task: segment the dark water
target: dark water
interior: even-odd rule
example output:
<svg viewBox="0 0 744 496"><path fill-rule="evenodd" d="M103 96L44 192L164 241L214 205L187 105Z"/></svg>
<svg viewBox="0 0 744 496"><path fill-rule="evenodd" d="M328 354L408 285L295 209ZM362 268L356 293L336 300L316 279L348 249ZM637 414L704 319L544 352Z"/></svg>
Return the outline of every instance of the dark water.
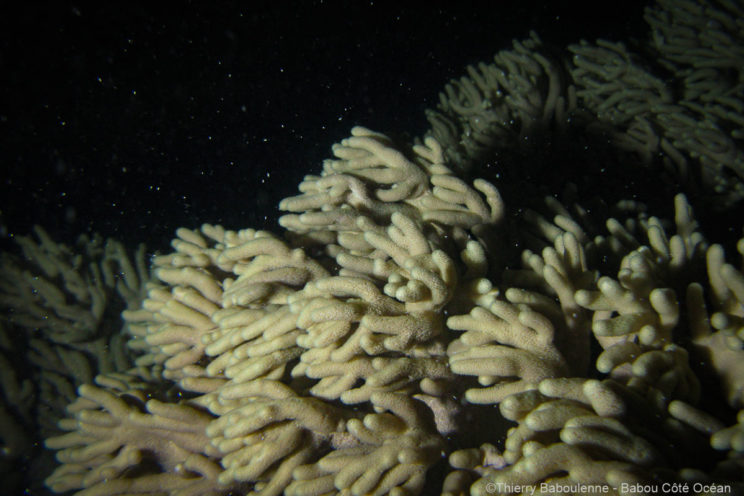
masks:
<svg viewBox="0 0 744 496"><path fill-rule="evenodd" d="M275 227L278 200L294 193L303 174L318 171L332 144L346 136L353 124L404 137L421 135L427 128L423 110L436 104L438 92L449 78L461 76L465 65L487 59L534 29L547 41L561 47L579 39L645 37L641 1L611 12L575 2L568 7L535 1L484 2L481 8L449 2L427 8L400 8L359 1L351 8L340 3L302 2L289 7L278 2L188 2L178 9L156 3L147 6L127 3L84 5L65 1L26 6L0 19L0 165L0 222L3 234L24 232L39 222L57 239L72 240L78 233L94 231L163 248L178 226L195 227L206 221L231 227Z"/></svg>

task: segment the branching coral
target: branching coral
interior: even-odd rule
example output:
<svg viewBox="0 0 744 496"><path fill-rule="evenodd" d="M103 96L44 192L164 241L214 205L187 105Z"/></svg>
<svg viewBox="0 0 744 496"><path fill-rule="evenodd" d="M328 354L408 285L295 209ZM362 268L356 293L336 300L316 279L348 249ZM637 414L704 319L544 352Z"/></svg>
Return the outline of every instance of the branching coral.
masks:
<svg viewBox="0 0 744 496"><path fill-rule="evenodd" d="M21 236L15 238L22 254L3 253L0 259L0 367L2 373L0 383L1 412L4 418L0 435L3 451L0 463L3 471L10 470L13 463L30 464L23 458L33 456L42 438L58 431L57 421L64 416L65 406L75 399L77 386L91 382L98 373L127 369L131 364L131 358L126 350L126 336L119 332L121 310L139 305L150 275L145 262L144 245L131 255L119 241L80 236L74 247L54 242L41 227L35 227L36 238ZM22 482L37 489L38 482Z"/></svg>
<svg viewBox="0 0 744 496"><path fill-rule="evenodd" d="M155 283L140 310L125 312L140 367L164 366L165 378L174 382L178 411L192 410L200 419L200 452L183 457L220 469L209 471L189 466L186 477L216 493L234 490L258 494L400 494L424 491L428 471L447 455L454 470L442 483L449 495L467 488L478 495L494 484L521 486L545 483L618 485L667 481L727 480L741 461L737 426L717 419L715 413L740 407L741 378L735 328L740 316L741 271L724 263L722 248L705 242L685 197L677 196L674 233L662 219L646 216L638 206L618 208L628 218L607 220L603 237L592 232L599 223L571 214L587 210L547 202L554 221L530 211L520 232L542 253L523 252L523 270L503 270L500 277L511 286L503 292L491 282L495 244L504 214L497 191L482 180L474 188L459 180L449 181L448 168L429 162L439 148L431 138L428 148L417 148L423 182L392 202L376 200L359 207L340 199L324 217L309 197L333 195L317 189L283 202L297 211L282 221L296 231L290 240L257 231L234 232L207 225L199 231L180 231L173 254L155 258ZM357 128L359 154L347 140L337 153L383 167L386 159L416 163L390 150L379 135ZM111 435L114 451L138 449L151 437L145 417L164 415L158 402L150 402L125 415L138 428ZM52 476L51 487L98 487L96 473L117 462L86 458L87 465L59 469L82 474L75 479ZM127 466L150 473L156 460L158 477L181 482L184 474L156 444L154 460L133 457ZM515 422L499 451L500 422L468 427L462 420L478 413L480 405L499 405L502 420ZM69 410L78 421L61 423L74 433L47 443L56 448L101 442L77 437L76 430L86 431L78 406ZM708 475L686 469L685 455L706 449L712 457ZM314 187L339 174L349 184L353 167L340 161L322 177L309 179ZM449 442L462 442L474 427L489 444L450 452ZM726 402L700 388L700 379L719 381ZM124 425L122 405L105 406L101 389L98 405ZM360 180L370 199L387 184ZM425 218L425 205L447 213ZM591 347L601 347L592 373ZM692 356L712 365L708 370L696 367ZM84 399L99 390L82 388ZM73 463L62 450L59 461ZM710 307L718 317L707 319ZM605 380L587 378L605 373Z"/></svg>
<svg viewBox="0 0 744 496"><path fill-rule="evenodd" d="M173 254L154 258L155 278L140 309L125 311L132 348L140 354L136 366L163 370L163 380L173 381L183 399L180 409L199 407L213 419L203 430L210 447L200 455L223 467L217 479L225 491L238 486L264 495L296 490L310 495L327 486L359 493L372 492L421 491L427 469L441 458L445 433L455 432L455 406L450 397L455 376L447 365L445 309L471 306L470 297L485 297L494 290L484 277L489 267L482 242L500 218L502 205L497 191L482 179L471 186L453 176L441 162L440 148L433 139L415 149L415 161L390 146L386 137L357 127L352 138L335 148L336 160L327 162L322 177L307 178L300 196L283 201L283 207L295 211L281 221L296 233L292 241L250 230L235 232L206 224L199 231L179 230ZM99 480L82 477L64 485L55 474L49 481L53 488L81 487L92 491ZM131 428L126 432L137 440L113 433L122 448L146 441L147 431ZM154 469L169 480L180 474L168 460ZM125 417L158 414L146 404ZM151 472L147 458L132 462L139 470ZM118 418L123 409L101 406ZM50 439L49 447L60 447L64 440ZM69 410L77 419L77 406ZM62 450L60 461L69 460Z"/></svg>
<svg viewBox="0 0 744 496"><path fill-rule="evenodd" d="M96 376L96 385L82 385L59 426L68 433L46 440L62 464L46 482L54 491L79 490L79 494L232 494L291 495L523 493L544 484L565 486L561 493L581 494L591 485L618 494L666 483L742 484L744 267L727 264L724 247L707 241L684 193L673 198L673 221L649 215L641 200L612 201L585 179L568 185L569 170L552 171L549 151L530 162L511 141L542 136L571 145L571 136L602 137L619 155L602 166L633 178L639 169L623 169L627 157L662 166L640 169L656 177L702 178L706 196L730 205L742 192L738 164L741 104L737 83L725 97L700 83L742 57L740 51L713 49L712 38L732 46L741 26L723 19L737 8L728 2L701 10L712 21L704 26L690 15L700 4L684 1L680 7L662 2L647 12L660 64L688 86L678 96L621 44L572 45L573 63L549 55L536 35L447 86L438 111L429 114L433 133L410 148L398 146L385 136L358 126L337 146L319 174L305 176L298 195L281 201L283 235L249 229L234 231L207 224L196 230L178 229L172 253L153 258L154 277L140 306L124 310L129 349L136 354L135 368ZM500 186L474 176L492 153L500 157L494 164L507 170L511 159L526 160L524 178L492 177ZM674 48L699 42L701 54L714 51L719 63L703 67ZM25 388L17 377L5 376L2 384L19 402ZM78 320L88 322L99 308L94 297ZM53 284L38 289L45 301L58 301ZM543 173L560 179L562 191L550 191L555 182L537 183ZM74 326L57 331L61 336L80 331ZM672 202L664 188L657 203ZM693 31L700 39L679 41Z"/></svg>
<svg viewBox="0 0 744 496"><path fill-rule="evenodd" d="M610 136L616 148L630 151L648 165L657 165L667 171L669 180L682 182L689 192L702 190L713 197L709 205L715 208L734 204L744 199L744 157L741 145L744 116L744 85L742 75L742 7L735 2L661 1L646 9L646 19L651 28L648 44L635 54L622 43L600 40L595 43L583 42L567 47L573 55L571 62L562 62L551 56L535 33L524 42L515 42L513 50L499 52L492 63L468 67L468 75L447 85L436 110L427 114L434 135L442 144L448 157L467 168L509 153L520 146L516 137L530 137L530 145L549 128L555 137L581 139L588 135Z"/></svg>
<svg viewBox="0 0 744 496"><path fill-rule="evenodd" d="M47 480L48 486L56 492L82 487L86 488L85 494L125 494L150 493L155 489L160 493L184 496L218 494L225 490L216 480L222 469L208 456L215 453L208 443L206 432L211 416L186 402L174 403L148 399L157 387L157 377L146 377L146 381L132 373L126 374L98 375L96 385L84 385L79 388L79 398L67 407L71 417L60 422L60 428L71 432L46 440L47 448L59 450L57 457L63 464ZM157 464L149 463L147 458L156 457Z"/></svg>

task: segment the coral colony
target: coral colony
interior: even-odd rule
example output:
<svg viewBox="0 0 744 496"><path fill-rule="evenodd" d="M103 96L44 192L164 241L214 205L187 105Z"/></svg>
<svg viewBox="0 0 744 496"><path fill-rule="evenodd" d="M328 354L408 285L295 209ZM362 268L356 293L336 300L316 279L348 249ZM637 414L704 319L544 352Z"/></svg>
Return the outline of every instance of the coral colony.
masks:
<svg viewBox="0 0 744 496"><path fill-rule="evenodd" d="M622 43L580 43L557 55L534 34L445 86L439 106L427 114L432 131L411 145L394 144L387 136L358 126L336 146L319 175L306 175L296 196L284 199L278 233L209 225L178 229L171 254L156 256L148 268L143 250L130 255L119 242L82 238L75 248L57 244L42 231L19 241L24 256L4 255L1 279L3 395L12 409L3 411L4 464L23 455L34 436L42 436L60 464L45 481L50 490L84 495L151 494L165 495L490 494L575 494L734 493L741 491L744 465L744 240L708 240L692 209L714 213L741 236L741 202L744 197L744 48L744 10L733 1L660 1L645 11L651 34L644 55L633 54ZM9 335L25 328L23 343L33 375L15 373ZM653 177L654 191L643 188L643 177ZM124 328L119 332L116 318L123 309Z"/></svg>

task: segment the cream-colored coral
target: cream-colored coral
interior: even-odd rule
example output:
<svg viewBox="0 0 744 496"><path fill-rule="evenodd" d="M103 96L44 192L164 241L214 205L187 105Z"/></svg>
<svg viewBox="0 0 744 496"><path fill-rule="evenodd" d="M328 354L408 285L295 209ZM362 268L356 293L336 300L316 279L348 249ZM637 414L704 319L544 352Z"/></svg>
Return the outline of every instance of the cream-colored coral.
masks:
<svg viewBox="0 0 744 496"><path fill-rule="evenodd" d="M73 245L60 244L37 225L32 236L14 236L20 253L10 251L0 254L0 413L2 417L0 467L7 491L14 492L21 485L33 492L43 492L41 479L28 476L44 470L41 444L44 437L60 433L56 423L64 416L65 406L76 399L76 387L93 381L97 373L130 368L132 357L127 351L125 337L118 332L120 326L119 315L123 308L135 308L139 303L150 274L145 261L144 245L132 252L115 239L104 240L98 236L80 236Z"/></svg>
<svg viewBox="0 0 744 496"><path fill-rule="evenodd" d="M293 469L316 457L316 452L332 442L333 437L343 432L345 425L344 411L311 397L300 397L290 388L280 382L268 379L259 379L248 383L231 384L222 389L219 396L222 406L209 408L220 416L205 429L211 444L223 455L221 463L224 469L218 478L225 486L235 481L250 481L258 495L280 495L292 478Z"/></svg>
<svg viewBox="0 0 744 496"><path fill-rule="evenodd" d="M525 137L556 122L559 126L566 123L566 117L576 108L576 95L572 86L562 84L561 64L550 56L536 33L532 32L527 40L514 41L512 50L504 50L495 55L493 63L467 67L467 75L459 80L451 80L440 95L440 101L437 110L427 110L427 118L432 128L431 133L444 146L448 159L461 170L468 170L494 149L513 145Z"/></svg>
<svg viewBox="0 0 744 496"><path fill-rule="evenodd" d="M339 439L335 449L312 465L299 466L294 473L295 480L287 489L287 495L317 496L335 492L352 494L401 495L420 492L424 484L427 469L441 457L443 443L422 405L404 393L375 393L370 401L380 413L370 413L359 419L350 419L347 423L347 435Z"/></svg>
<svg viewBox="0 0 744 496"><path fill-rule="evenodd" d="M178 230L173 253L154 258L155 278L140 309L124 313L140 373L164 373L141 381L128 376L98 375L98 386L83 386L62 427L71 433L47 441L64 464L47 482L54 490L79 489L84 493L211 494L422 494L441 484L444 494L520 493L542 483L577 485L567 494L582 494L581 485L601 485L617 494L620 483L711 480L733 482L741 479L740 426L733 414L742 407L742 333L744 278L740 267L727 263L723 247L707 242L684 195L675 197L673 222L648 215L640 200L609 201L585 182L535 203L555 183L532 185L553 162L530 165L523 178L496 175L511 203L507 204L493 183L468 176L477 158L511 149L512 139L602 137L605 145L666 167L681 182L696 175L726 202L738 197L737 174L738 133L722 137L737 122L735 98L705 103L713 95L691 79L681 99L621 44L603 42L573 46L573 65L550 57L535 34L447 87L429 137L410 148L398 147L386 136L358 126L337 146L319 174L305 177L298 195L281 201L283 235L251 230L231 231L215 226ZM663 1L650 15L667 10L671 24L689 24L706 38L719 36L688 18L696 2L685 2L680 11ZM706 71L683 72L687 61L671 50L661 62L674 72L699 79ZM703 11L730 31L734 26L717 19L720 8ZM708 466L692 462L692 454L713 459ZM734 50L715 60L738 60Z"/></svg>
<svg viewBox="0 0 744 496"><path fill-rule="evenodd" d="M240 485L257 494L398 494L421 492L428 472L447 455L447 437L461 435L463 416L472 415L476 404L500 404L501 419L518 422L507 434L504 453L484 443L477 451L456 451L449 457L454 471L444 482L445 491L481 493L489 483L534 484L547 481L584 484L615 484L669 476L682 462L664 444L674 437L700 431L700 389L690 356L708 349L718 377L736 398L736 346L720 350L712 336L733 336L730 327L710 328L701 290L686 281L707 271L718 323L736 317L740 272L725 263L719 247L706 243L683 196L676 200L676 233L670 236L662 220L628 211L633 221L609 220L605 235L591 237L582 208L566 209L551 200L552 222L532 212L527 230L539 252L523 251L523 270L501 270L508 285L503 291L488 279L495 269L488 230L498 233L503 207L495 190L484 182L475 187L450 179L446 168L427 162L437 148L430 139L429 152L419 156L425 176L421 189L405 189L415 198L372 204L376 211L359 211L341 199L337 205L355 220L338 224L338 216L318 232L331 232L330 245L318 246L310 230L288 240L259 231L234 232L207 225L199 231L180 231L174 254L156 258L155 282L141 310L126 313L133 346L146 352L137 364L155 371L162 363L166 380L177 381L175 393L186 396L173 411L199 410L199 440L209 471L187 466L190 475L214 492ZM137 451L151 437L148 430L123 430L128 421L147 428L167 411L153 400L133 410L108 389L83 387L84 407L118 419L108 438L125 453ZM52 439L66 465L48 483L57 488L103 487L95 474L115 466L135 466L140 459L76 458L85 445L103 446L98 438L79 437L87 425L73 407L77 422L60 424L72 430L69 448ZM367 157L366 164L407 158L386 151L381 137L357 143L367 155L344 148L343 156ZM683 309L692 305L691 324L695 346L689 349L678 342ZM588 379L591 340L605 348L597 358L597 372L612 377L603 381ZM616 263L616 279L601 273L595 262L605 254ZM159 479L179 482L168 472L138 482L143 489ZM167 469L172 452L155 445L156 456ZM486 441L504 432L497 422L482 431ZM710 435L726 436L722 428L708 428ZM678 292L687 288L688 301L679 300ZM707 448L694 442L682 450Z"/></svg>
<svg viewBox="0 0 744 496"><path fill-rule="evenodd" d="M500 403L503 418L519 422L508 434L503 455L486 446L480 455L457 452L451 458L455 471L444 484L454 492L471 483L474 495L489 483L532 484L555 479L551 474L561 470L565 483L602 484L649 480L657 466L675 464L638 420L654 411L665 420L657 425L664 437L691 429L693 417L675 406L666 412L669 399L696 401L698 396L686 349L674 343L681 313L673 291L657 287L666 281L682 285L688 268L698 263L705 241L698 235L688 204L677 202L677 234L668 238L660 220L642 218L634 231L610 221L607 242L596 244L566 211L560 227L543 223L542 236L555 239L538 254L524 252L524 270L508 279L521 286L501 292L483 279L491 270L483 241L447 242L433 235L424 219L397 211L376 221L360 214L347 232L359 234L356 244L345 242L313 259L311 244L302 249L266 233L245 232L228 245L199 239L192 231L189 255L169 256L156 271L161 287L151 291L142 313L132 313L132 335L139 317L153 327L145 329L144 344L172 358L196 349L194 357L170 368L181 375L180 388L197 396L181 405L203 409L201 441L211 446L202 454L216 468L208 473L186 466L201 483L219 492L233 484L244 485L257 494L323 494L335 491L382 494L421 491L427 471L446 453L445 435L457 435L460 411L475 403ZM51 477L52 487L97 487L99 474L122 460L73 459L84 444L99 442L71 435L70 460L62 449L60 457L79 478ZM721 315L736 312L737 278L710 249L708 266ZM607 349L598 360L599 369L625 384L582 379L586 366L567 359L579 344L595 336ZM619 264L618 280L597 276L583 250L592 242L597 250L633 249ZM92 406L123 420L125 406L104 390L82 388ZM113 430L109 437L127 453L151 437L146 432ZM145 425L166 413L153 400L125 417ZM482 389L468 385L458 406L447 397L458 392L457 376L477 376ZM635 352L616 353L618 342L641 350L625 375L617 372ZM433 233L468 231L470 223L441 223ZM169 451L155 447L168 468ZM339 264L338 276L329 270L328 260ZM160 331L177 339L171 342L158 340ZM82 418L68 428L87 430ZM662 401L647 392L652 389L669 398ZM174 300L186 308L167 310ZM461 204L467 204L467 190L461 190ZM158 478L139 480L143 488ZM466 331L457 340L450 330Z"/></svg>
<svg viewBox="0 0 744 496"><path fill-rule="evenodd" d="M79 398L67 408L71 417L60 422L60 427L68 433L46 440L47 448L58 450L57 459L64 463L47 480L47 485L57 493L77 488L85 488L85 494L104 495L127 494L153 494L153 487L161 494L187 496L225 494L228 489L217 484L217 477L222 472L214 457L216 451L209 445L205 430L212 417L187 402L174 402L149 399L155 384L142 381L136 374L120 374L109 376L98 376L96 385L84 385L79 388ZM143 475L127 476L127 473Z"/></svg>
<svg viewBox="0 0 744 496"><path fill-rule="evenodd" d="M73 344L98 338L105 320L110 317L114 305L118 308L112 312L116 315L120 309L138 305L143 287L150 277L144 261L144 247L141 245L132 262L122 244L111 239L104 243L100 237L79 236L74 248L54 241L41 227L35 226L35 232L38 242L29 237L19 236L15 238L23 253L23 259L7 254L3 254L0 284L0 305L8 312L3 314L4 319L18 326L41 329L46 339L56 343ZM112 305L112 300L121 299L122 303Z"/></svg>
<svg viewBox="0 0 744 496"><path fill-rule="evenodd" d="M646 438L651 427L650 422L657 424L658 438L672 439L672 432L664 432L664 425L652 411L644 410L645 406L633 392L610 380L600 381L577 378L543 380L535 390L513 395L502 402L500 408L505 417L519 422L518 426L509 430L503 455L507 467L479 468L481 476L471 487L471 494L488 494L491 487L534 487L545 483L574 489L563 489L571 494L582 494L582 488L603 486L612 494L620 494L620 484L633 484L644 481L648 482L655 466L664 462L667 455Z"/></svg>
<svg viewBox="0 0 744 496"><path fill-rule="evenodd" d="M645 17L650 27L649 43L634 54L623 42L599 40L595 43L583 41L568 46L571 61L562 61L546 48L533 32L528 40L514 43L513 49L499 52L492 63L467 67L467 75L446 85L437 108L426 113L434 135L441 142L447 157L465 170L482 161L518 155L524 137L534 146L548 128L559 139L583 139L596 135L602 144L609 135L616 150L629 151L649 166L656 165L665 170L668 178L712 195L711 207L731 206L744 197L744 153L740 147L744 134L744 85L740 76L744 53L741 47L744 30L738 20L742 15L742 7L735 2L661 0L647 8Z"/></svg>
<svg viewBox="0 0 744 496"><path fill-rule="evenodd" d="M468 296L485 299L493 289L487 282L488 260L480 239L501 219L503 205L495 188L479 179L470 187L441 164L441 150L433 139L415 148L418 157L414 163L390 145L386 137L361 128L334 150L338 160L327 163L323 181L307 180L315 192L283 202L285 208L310 210L298 216L285 216L284 223L301 222L290 242L268 233L249 230L235 232L207 224L197 231L180 229L171 255L154 257L155 278L140 310L124 312L132 348L140 353L136 365L157 371L162 364L164 376L214 419L204 433L215 450L208 453L222 468L217 480L224 485L247 484L260 494L279 494L291 485L295 466L312 462L332 474L336 463L360 452L366 453L334 478L337 490L353 487L377 487L380 493L402 488L420 488L427 468L439 458L443 433L454 432L456 405L447 397L455 375L449 370L445 350L445 306L470 306ZM318 252L311 230L334 233L333 244ZM137 446L143 433L132 433L132 439L115 432L111 435L123 446ZM321 214L313 209L334 201L343 214ZM359 187L372 194L370 201L359 201ZM411 453L395 461L388 456L401 450ZM348 189L324 190L330 184L346 184ZM85 486L79 479L66 487ZM328 269L338 263L338 275ZM331 448L333 456L321 456ZM352 465L361 471L352 475Z"/></svg>
<svg viewBox="0 0 744 496"><path fill-rule="evenodd" d="M568 375L568 365L559 350L553 345L555 337L553 324L541 314L527 309L521 309L506 302L495 301L488 307L476 307L468 315L449 317L448 326L453 329L467 331L457 340L452 342L448 349L450 366L455 374L476 376L481 387L467 390L465 397L471 403L499 403L509 396L527 390L534 389L543 378Z"/></svg>
<svg viewBox="0 0 744 496"><path fill-rule="evenodd" d="M719 195L719 203L737 201L744 196L744 153L741 149L742 129L744 122L744 85L739 77L728 77L729 73L740 73L744 55L741 45L744 30L738 20L744 11L736 2L672 1L662 0L646 8L645 18L651 29L651 49L657 52L656 63L664 66L680 88L676 93L669 90L675 86L649 72L623 45L601 40L595 45L584 43L568 47L575 55L571 75L581 89L576 92L583 104L596 113L599 120L611 124L615 129L616 142L621 146L636 151L650 163L660 153L664 165L673 176L689 184L699 175L705 187Z"/></svg>

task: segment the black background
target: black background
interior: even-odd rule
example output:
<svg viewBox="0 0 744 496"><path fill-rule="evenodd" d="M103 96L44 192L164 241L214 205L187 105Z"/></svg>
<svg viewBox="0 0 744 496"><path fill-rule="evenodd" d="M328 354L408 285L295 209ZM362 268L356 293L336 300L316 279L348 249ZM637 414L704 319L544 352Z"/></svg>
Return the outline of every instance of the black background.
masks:
<svg viewBox="0 0 744 496"><path fill-rule="evenodd" d="M144 241L153 249L164 250L176 227L218 222L232 229L247 227L276 229L277 201L294 193L303 175L318 172L331 147L357 124L405 138L422 135L427 128L423 109L436 105L438 92L450 78L461 76L466 65L487 59L533 29L546 41L560 47L580 39L646 37L642 2L609 4L532 1L448 2L423 4L366 2L100 2L96 4L68 2L33 3L0 16L0 231L4 240L40 224L59 240L69 242L82 232L99 232L132 244Z"/></svg>

